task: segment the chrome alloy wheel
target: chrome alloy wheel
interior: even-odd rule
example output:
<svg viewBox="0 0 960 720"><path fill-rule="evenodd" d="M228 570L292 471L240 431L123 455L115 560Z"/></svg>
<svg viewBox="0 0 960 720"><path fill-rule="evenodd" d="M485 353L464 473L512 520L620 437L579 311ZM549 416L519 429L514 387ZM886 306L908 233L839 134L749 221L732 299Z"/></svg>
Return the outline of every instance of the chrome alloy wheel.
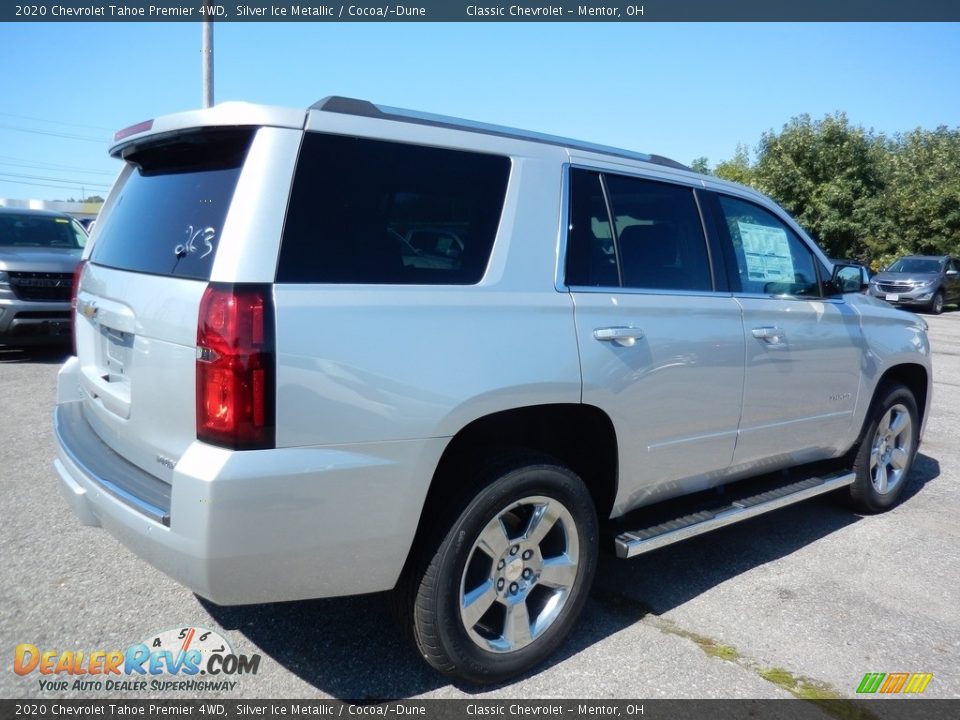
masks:
<svg viewBox="0 0 960 720"><path fill-rule="evenodd" d="M913 440L911 415L903 404L895 404L885 413L879 423L871 446L870 463L870 479L875 490L882 496L898 487L903 480L911 456Z"/></svg>
<svg viewBox="0 0 960 720"><path fill-rule="evenodd" d="M485 650L500 653L516 651L528 645L543 634L559 616L577 579L579 558L579 539L572 515L564 505L555 499L541 496L531 496L513 503L496 514L476 539L468 556L460 584L460 616L468 635L475 644Z"/></svg>

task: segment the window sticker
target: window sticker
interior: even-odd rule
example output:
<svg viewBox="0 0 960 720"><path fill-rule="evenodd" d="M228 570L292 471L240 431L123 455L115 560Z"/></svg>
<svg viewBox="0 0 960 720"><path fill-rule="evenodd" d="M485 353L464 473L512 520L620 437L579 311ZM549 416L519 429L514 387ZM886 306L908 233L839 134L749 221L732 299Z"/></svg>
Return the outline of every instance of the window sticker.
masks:
<svg viewBox="0 0 960 720"><path fill-rule="evenodd" d="M796 276L787 235L785 229L737 221L745 257L748 279L752 281L793 283Z"/></svg>

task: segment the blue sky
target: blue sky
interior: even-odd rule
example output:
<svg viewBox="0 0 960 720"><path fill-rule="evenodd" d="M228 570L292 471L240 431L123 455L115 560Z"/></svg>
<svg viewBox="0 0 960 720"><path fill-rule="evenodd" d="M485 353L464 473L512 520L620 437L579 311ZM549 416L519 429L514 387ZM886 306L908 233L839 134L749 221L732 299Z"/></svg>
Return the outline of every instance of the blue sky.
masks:
<svg viewBox="0 0 960 720"><path fill-rule="evenodd" d="M763 131L780 128L792 117L805 112L816 118L841 109L856 123L888 134L917 128L960 127L960 24L837 24L481 23L226 23L215 26L215 100L243 100L304 108L330 93L358 97L385 104L457 116L665 155L685 163L704 155L713 163L732 157L739 142L753 148ZM119 166L105 154L113 131L147 118L200 106L200 25L196 23L130 23L0 23L0 64L4 76L0 98L0 198L62 199L105 192Z"/></svg>

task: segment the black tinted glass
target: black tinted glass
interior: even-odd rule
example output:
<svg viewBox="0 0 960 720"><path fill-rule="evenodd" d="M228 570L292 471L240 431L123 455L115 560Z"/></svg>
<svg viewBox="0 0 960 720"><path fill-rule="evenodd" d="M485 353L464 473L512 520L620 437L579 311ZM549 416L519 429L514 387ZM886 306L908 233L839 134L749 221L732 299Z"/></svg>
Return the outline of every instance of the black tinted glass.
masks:
<svg viewBox="0 0 960 720"><path fill-rule="evenodd" d="M566 283L572 286L617 287L619 283L615 245L599 175L599 173L574 168L571 172L571 194L568 242L566 264Z"/></svg>
<svg viewBox="0 0 960 720"><path fill-rule="evenodd" d="M922 258L902 258L897 260L887 268L887 272L914 273L936 273L940 271L942 261L938 259Z"/></svg>
<svg viewBox="0 0 960 720"><path fill-rule="evenodd" d="M178 137L173 141L153 145L125 156L125 160L134 166L134 170L121 188L112 208L99 223L99 237L90 259L95 263L124 270L205 280L209 278L225 219L252 135L250 130L203 132Z"/></svg>
<svg viewBox="0 0 960 720"><path fill-rule="evenodd" d="M6 246L40 248L59 248L78 249L84 247L87 235L78 227L77 223L68 217L26 213L0 213L0 246Z"/></svg>
<svg viewBox="0 0 960 720"><path fill-rule="evenodd" d="M612 175L605 175L618 243L618 251L624 287L692 291L709 291L713 289L708 255L703 228L692 189L670 184Z"/></svg>
<svg viewBox="0 0 960 720"><path fill-rule="evenodd" d="M502 210L511 161L503 157L309 132L305 137L292 190L277 273L277 282L302 283L474 284L480 280L486 268Z"/></svg>

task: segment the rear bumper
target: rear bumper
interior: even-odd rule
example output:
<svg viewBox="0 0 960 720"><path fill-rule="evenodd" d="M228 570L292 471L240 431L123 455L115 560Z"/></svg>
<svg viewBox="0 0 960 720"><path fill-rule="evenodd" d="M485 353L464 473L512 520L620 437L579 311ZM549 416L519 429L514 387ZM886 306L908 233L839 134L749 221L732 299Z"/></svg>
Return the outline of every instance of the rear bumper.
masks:
<svg viewBox="0 0 960 720"><path fill-rule="evenodd" d="M105 528L136 554L202 596L221 604L244 604L357 594L390 589L396 583L414 536L431 475L425 468L434 467L446 442L442 439L316 448L295 448L236 452L194 442L177 462L169 492L169 508L163 508L162 489L143 480L132 482L122 471L124 461L101 442L82 441L91 431L79 401L59 403L53 419L58 453L54 463L64 497L82 523ZM61 371L60 385L72 383L77 361L71 359Z"/></svg>

